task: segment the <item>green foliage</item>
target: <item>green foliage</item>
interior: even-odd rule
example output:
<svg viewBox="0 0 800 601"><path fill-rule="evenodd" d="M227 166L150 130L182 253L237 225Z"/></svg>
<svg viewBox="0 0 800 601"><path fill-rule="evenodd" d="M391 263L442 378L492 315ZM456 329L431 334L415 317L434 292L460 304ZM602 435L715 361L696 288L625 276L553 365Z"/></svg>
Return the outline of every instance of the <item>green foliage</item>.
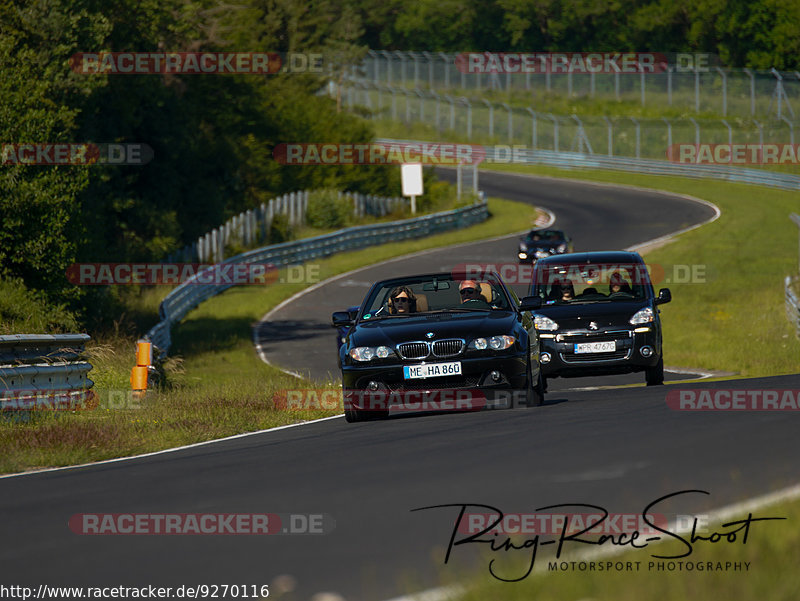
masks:
<svg viewBox="0 0 800 601"><path fill-rule="evenodd" d="M76 332L80 329L74 314L62 305L56 305L49 303L43 294L39 292L28 290L20 280L10 280L0 279L0 335L28 333L59 333Z"/></svg>
<svg viewBox="0 0 800 601"><path fill-rule="evenodd" d="M341 228L348 224L349 219L353 212L352 200L340 195L338 191L329 189L310 192L306 214L306 221L309 226L328 229Z"/></svg>
<svg viewBox="0 0 800 601"><path fill-rule="evenodd" d="M284 214L276 214L273 218L269 228L268 237L269 244L277 244L289 241L293 238L293 234L292 229L289 223L288 216Z"/></svg>

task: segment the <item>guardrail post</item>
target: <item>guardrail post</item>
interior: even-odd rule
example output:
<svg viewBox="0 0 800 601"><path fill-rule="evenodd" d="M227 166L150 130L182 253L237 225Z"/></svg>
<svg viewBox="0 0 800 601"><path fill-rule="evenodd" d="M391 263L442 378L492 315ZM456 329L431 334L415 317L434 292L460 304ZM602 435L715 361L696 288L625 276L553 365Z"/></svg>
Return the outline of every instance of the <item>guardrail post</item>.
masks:
<svg viewBox="0 0 800 601"><path fill-rule="evenodd" d="M494 118L493 107L491 103L487 100L483 98L479 99L488 107L489 113L489 135L491 138L494 134Z"/></svg>

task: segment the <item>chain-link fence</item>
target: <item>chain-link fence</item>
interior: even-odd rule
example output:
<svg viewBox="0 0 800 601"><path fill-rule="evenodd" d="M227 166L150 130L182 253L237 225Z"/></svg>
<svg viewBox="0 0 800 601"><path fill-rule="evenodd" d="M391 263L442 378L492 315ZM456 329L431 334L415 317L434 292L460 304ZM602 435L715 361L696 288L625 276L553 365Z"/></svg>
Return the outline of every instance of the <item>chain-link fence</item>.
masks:
<svg viewBox="0 0 800 601"><path fill-rule="evenodd" d="M675 145L687 145L795 143L794 122L788 118L765 120L747 118L707 119L688 117L682 119L560 115L538 112L530 107L517 107L479 97L455 96L426 89L375 84L367 80L350 81L343 89L344 105L350 108L361 106L367 107L372 118L403 122L408 125L418 122L431 126L454 141L480 141L499 144L522 145L528 148L642 158L665 159L669 148Z"/></svg>
<svg viewBox="0 0 800 601"><path fill-rule="evenodd" d="M648 107L669 107L693 113L713 112L721 115L796 119L800 110L800 72L780 72L776 70L727 69L720 67L685 67L666 65L652 73L549 73L471 73L459 65L455 54L423 52L379 51L370 50L359 71L360 77L375 84L408 88L423 88L440 93L480 95L484 91L493 90L530 95L531 99L547 94L603 100L632 101Z"/></svg>

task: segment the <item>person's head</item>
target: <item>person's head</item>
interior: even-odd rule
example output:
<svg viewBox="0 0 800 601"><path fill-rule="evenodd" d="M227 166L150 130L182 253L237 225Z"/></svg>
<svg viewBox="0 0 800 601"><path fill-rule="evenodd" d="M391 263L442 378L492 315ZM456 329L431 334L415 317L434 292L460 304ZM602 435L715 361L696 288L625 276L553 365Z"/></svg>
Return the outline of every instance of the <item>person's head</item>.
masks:
<svg viewBox="0 0 800 601"><path fill-rule="evenodd" d="M623 278L619 272L615 272L610 276L609 283L609 293L612 294L619 292L624 292L630 289L628 285Z"/></svg>
<svg viewBox="0 0 800 601"><path fill-rule="evenodd" d="M459 291L462 303L471 300L483 300L481 296L481 289L478 283L473 280L463 280L459 286Z"/></svg>
<svg viewBox="0 0 800 601"><path fill-rule="evenodd" d="M410 288L403 286L399 286L392 290L389 296L389 306L391 313L396 314L412 313L416 311L416 298Z"/></svg>
<svg viewBox="0 0 800 601"><path fill-rule="evenodd" d="M558 284L559 289L557 294L560 294L560 300L567 301L573 300L575 295L574 291L574 287L571 281L565 280Z"/></svg>

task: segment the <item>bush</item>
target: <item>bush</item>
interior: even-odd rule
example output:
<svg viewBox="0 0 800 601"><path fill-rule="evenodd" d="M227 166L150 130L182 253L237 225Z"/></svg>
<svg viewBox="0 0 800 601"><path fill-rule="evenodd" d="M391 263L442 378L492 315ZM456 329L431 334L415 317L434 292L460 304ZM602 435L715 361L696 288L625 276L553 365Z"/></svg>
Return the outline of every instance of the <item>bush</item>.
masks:
<svg viewBox="0 0 800 601"><path fill-rule="evenodd" d="M277 244L289 241L294 236L289 221L288 216L284 214L275 214L270 225L269 234L268 233L269 244Z"/></svg>
<svg viewBox="0 0 800 601"><path fill-rule="evenodd" d="M62 305L58 305L48 302L44 293L28 290L20 279L0 280L0 334L36 334L75 333L81 330L76 316Z"/></svg>
<svg viewBox="0 0 800 601"><path fill-rule="evenodd" d="M310 192L306 214L306 223L310 226L325 229L335 229L345 227L348 223L353 211L352 201L344 196L340 197L336 190L328 189Z"/></svg>

